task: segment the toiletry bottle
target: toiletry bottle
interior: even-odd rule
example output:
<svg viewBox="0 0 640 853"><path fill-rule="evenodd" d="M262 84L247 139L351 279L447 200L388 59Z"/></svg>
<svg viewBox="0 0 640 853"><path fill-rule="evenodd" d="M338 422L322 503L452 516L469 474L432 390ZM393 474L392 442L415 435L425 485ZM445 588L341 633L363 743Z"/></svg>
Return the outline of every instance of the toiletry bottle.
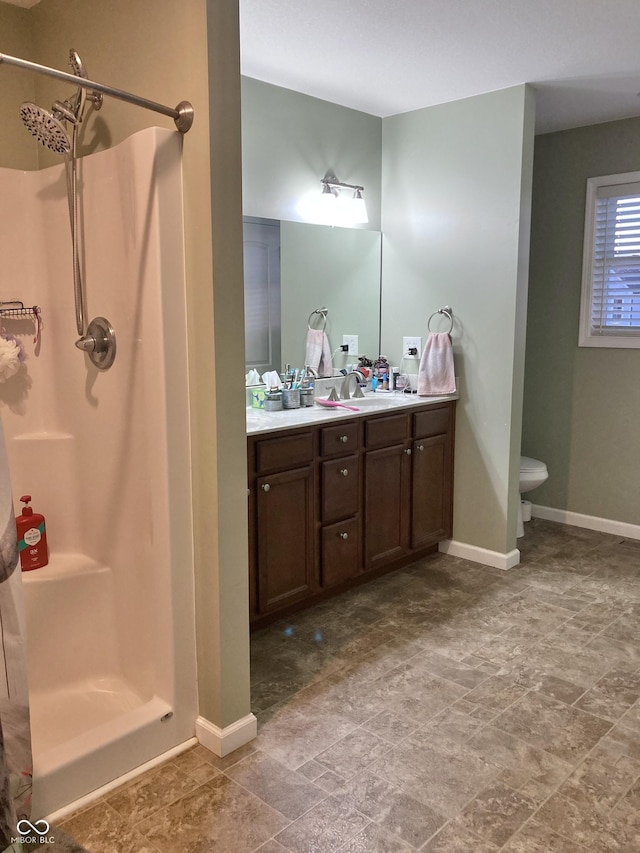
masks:
<svg viewBox="0 0 640 853"><path fill-rule="evenodd" d="M376 361L374 365L374 373L378 378L379 382L382 383L384 375L387 374L388 376L389 369L389 365L388 360L385 355L380 355Z"/></svg>
<svg viewBox="0 0 640 853"><path fill-rule="evenodd" d="M25 505L21 513L16 520L18 544L22 572L40 568L48 564L48 551L44 516L34 512L32 508L28 505L31 500L31 495L24 495L20 499Z"/></svg>

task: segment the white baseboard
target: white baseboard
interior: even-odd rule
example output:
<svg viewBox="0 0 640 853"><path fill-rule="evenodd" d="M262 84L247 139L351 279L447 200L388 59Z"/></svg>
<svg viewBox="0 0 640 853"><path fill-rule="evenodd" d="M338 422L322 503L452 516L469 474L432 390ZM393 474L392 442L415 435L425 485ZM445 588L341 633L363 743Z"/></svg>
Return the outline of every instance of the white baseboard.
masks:
<svg viewBox="0 0 640 853"><path fill-rule="evenodd" d="M632 539L640 539L640 525L587 515L534 504L532 504L532 513L534 517L611 534Z"/></svg>
<svg viewBox="0 0 640 853"><path fill-rule="evenodd" d="M201 716L196 718L196 736L201 745L207 748L219 757L224 757L255 738L257 734L257 718L251 713L222 729Z"/></svg>
<svg viewBox="0 0 640 853"><path fill-rule="evenodd" d="M439 543L439 551L452 556L459 557L488 566L503 570L507 570L519 564L520 560L520 551L515 549L507 553L498 552L454 540L445 540Z"/></svg>

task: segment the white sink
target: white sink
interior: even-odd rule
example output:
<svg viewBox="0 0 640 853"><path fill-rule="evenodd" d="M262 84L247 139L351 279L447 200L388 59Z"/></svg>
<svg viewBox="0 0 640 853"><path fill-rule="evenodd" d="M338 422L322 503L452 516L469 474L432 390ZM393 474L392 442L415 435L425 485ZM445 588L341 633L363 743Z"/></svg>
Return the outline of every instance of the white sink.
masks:
<svg viewBox="0 0 640 853"><path fill-rule="evenodd" d="M392 394L388 392L369 392L362 398L351 398L347 400L339 400L339 403L348 406L357 408L384 407L397 402L400 395Z"/></svg>
<svg viewBox="0 0 640 853"><path fill-rule="evenodd" d="M388 392L374 393L373 392L362 398L354 398L344 402L357 407L362 406L380 406L387 405L395 399L395 395L390 395Z"/></svg>

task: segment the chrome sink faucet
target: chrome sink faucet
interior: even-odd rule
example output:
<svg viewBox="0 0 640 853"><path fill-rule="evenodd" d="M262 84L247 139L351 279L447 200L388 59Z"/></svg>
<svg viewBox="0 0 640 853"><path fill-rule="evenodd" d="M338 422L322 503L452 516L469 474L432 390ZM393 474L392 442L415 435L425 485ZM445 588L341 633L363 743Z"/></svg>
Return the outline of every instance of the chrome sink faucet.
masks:
<svg viewBox="0 0 640 853"><path fill-rule="evenodd" d="M340 394L340 399L345 400L350 399L349 386L351 379L355 377L356 381L355 390L353 394L353 398L362 398L364 395L360 387L360 383L366 381L365 377L359 370L354 370L353 372L346 375L341 385Z"/></svg>

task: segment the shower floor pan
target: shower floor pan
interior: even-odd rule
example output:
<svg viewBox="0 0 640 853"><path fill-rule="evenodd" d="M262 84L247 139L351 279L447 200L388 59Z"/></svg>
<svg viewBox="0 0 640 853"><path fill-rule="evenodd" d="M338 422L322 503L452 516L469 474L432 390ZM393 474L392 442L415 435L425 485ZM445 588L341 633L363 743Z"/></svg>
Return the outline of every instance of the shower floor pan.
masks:
<svg viewBox="0 0 640 853"><path fill-rule="evenodd" d="M23 574L27 631L27 647L32 738L36 763L39 755L137 708L152 698L153 692L131 682L121 665L118 624L114 595L112 570L82 553L52 554L46 567Z"/></svg>
<svg viewBox="0 0 640 853"><path fill-rule="evenodd" d="M69 741L142 706L144 701L123 679L116 676L106 676L96 679L91 679L71 685L66 684L63 688L30 692L30 710L32 745L36 763L39 756Z"/></svg>
<svg viewBox="0 0 640 853"><path fill-rule="evenodd" d="M30 709L34 773L33 809L36 817L43 817L139 765L162 750L158 744L158 729L172 707L146 686L135 685L124 675L120 662L119 636L111 570L81 553L51 554L49 566L23 574L26 619Z"/></svg>

